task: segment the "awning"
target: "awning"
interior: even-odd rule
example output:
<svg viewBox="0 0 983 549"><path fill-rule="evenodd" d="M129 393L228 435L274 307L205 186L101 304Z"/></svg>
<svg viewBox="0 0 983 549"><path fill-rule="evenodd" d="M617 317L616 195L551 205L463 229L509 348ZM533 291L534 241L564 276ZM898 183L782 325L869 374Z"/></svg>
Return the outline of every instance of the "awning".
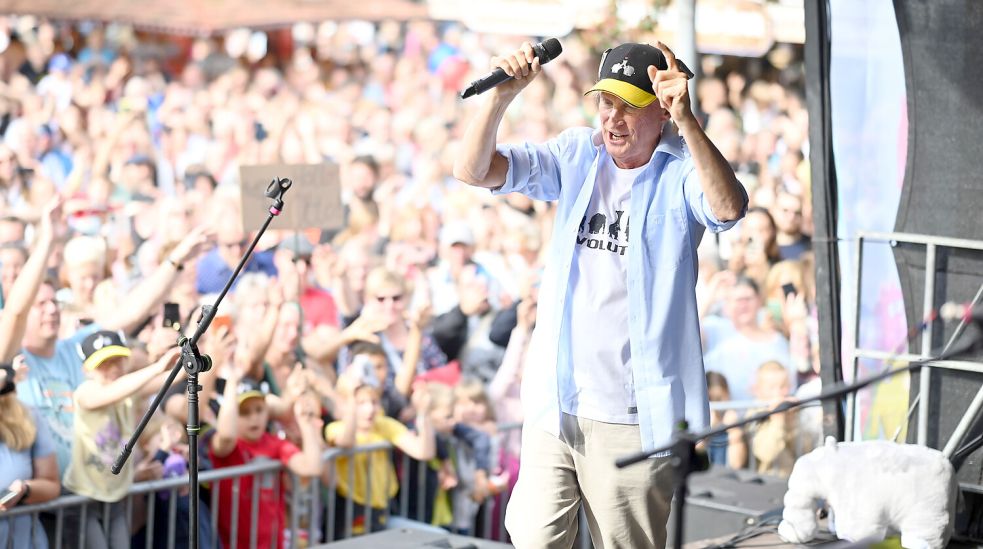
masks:
<svg viewBox="0 0 983 549"><path fill-rule="evenodd" d="M171 34L196 35L210 35L241 27L258 29L284 27L299 22L314 22L357 19L373 21L387 19L407 20L429 18L426 3L411 0L227 0L0 0L0 13L39 16L55 20L87 20L110 21L132 24L136 28Z"/></svg>

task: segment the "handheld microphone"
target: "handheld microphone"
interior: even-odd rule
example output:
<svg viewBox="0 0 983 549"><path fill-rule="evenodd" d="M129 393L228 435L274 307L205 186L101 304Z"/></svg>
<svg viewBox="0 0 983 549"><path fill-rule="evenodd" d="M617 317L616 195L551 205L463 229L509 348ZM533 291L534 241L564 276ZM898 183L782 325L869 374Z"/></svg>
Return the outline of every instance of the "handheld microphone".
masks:
<svg viewBox="0 0 983 549"><path fill-rule="evenodd" d="M502 83L512 79L501 67L499 67L486 76L472 82L461 94L461 98L465 99L474 95L480 94L493 88ZM562 51L562 47L559 41L555 38L550 38L533 46L534 55L539 61L541 65L546 63L558 57Z"/></svg>
<svg viewBox="0 0 983 549"><path fill-rule="evenodd" d="M978 305L949 302L941 306L939 310L939 315L942 319L960 321L964 320L968 322L983 323L983 304Z"/></svg>

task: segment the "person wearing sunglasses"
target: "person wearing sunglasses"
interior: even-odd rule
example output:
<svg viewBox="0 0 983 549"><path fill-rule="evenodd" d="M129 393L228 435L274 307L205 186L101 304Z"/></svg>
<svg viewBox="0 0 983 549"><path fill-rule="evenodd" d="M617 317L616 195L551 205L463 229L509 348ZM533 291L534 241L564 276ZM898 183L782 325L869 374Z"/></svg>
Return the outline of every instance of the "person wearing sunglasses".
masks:
<svg viewBox="0 0 983 549"><path fill-rule="evenodd" d="M389 363L389 383L393 383L405 367L420 373L443 367L448 363L447 356L437 345L430 333L430 308L426 303L411 309L409 301L410 296L404 278L384 267L378 267L371 271L366 280L364 294L364 305L359 318L354 324L363 325L375 331L360 337L361 340L377 343L384 349Z"/></svg>

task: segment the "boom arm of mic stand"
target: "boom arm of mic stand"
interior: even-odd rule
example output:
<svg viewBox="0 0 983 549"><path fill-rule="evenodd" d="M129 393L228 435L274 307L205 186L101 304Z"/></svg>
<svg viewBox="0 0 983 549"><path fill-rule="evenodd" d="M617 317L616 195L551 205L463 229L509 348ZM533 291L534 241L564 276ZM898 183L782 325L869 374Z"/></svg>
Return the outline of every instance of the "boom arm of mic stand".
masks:
<svg viewBox="0 0 983 549"><path fill-rule="evenodd" d="M159 407L161 402L182 368L194 369L194 364L184 364L185 353L183 352L163 385L156 395L149 408L113 465L112 472L118 474L150 419ZM263 234L273 218L273 214L271 214L259 231L219 295L213 305L204 307L202 316L199 320L196 331L190 340L181 337L181 344L196 348L196 344L215 316L219 304L228 291L247 261L259 239Z"/></svg>
<svg viewBox="0 0 983 549"><path fill-rule="evenodd" d="M178 357L173 368L161 388L155 396L150 406L148 413L143 416L134 433L124 446L120 454L115 461L111 470L114 475L118 475L131 454L134 447L137 441L156 410L158 409L165 395L182 369L183 355Z"/></svg>
<svg viewBox="0 0 983 549"><path fill-rule="evenodd" d="M201 388L198 384L198 374L211 369L211 358L198 352L197 343L211 323L221 302L231 288L261 238L274 218L283 212L283 196L292 184L291 179L273 179L267 189L266 196L273 199L268 216L250 244L213 304L202 308L202 314L192 338L180 337L179 342L183 352L175 365L113 465L111 470L115 474L119 474L137 442L182 368L187 372L188 411L187 432L189 439L189 548L198 549L198 504L199 496L198 473L198 435L200 431L198 393Z"/></svg>
<svg viewBox="0 0 983 549"><path fill-rule="evenodd" d="M980 345L980 341L972 340L967 343L936 356L912 362L901 368L891 370L848 384L837 384L815 396L800 400L783 402L773 409L756 414L739 421L693 434L687 431L685 421L681 422L683 427L675 432L671 444L618 459L614 462L618 468L622 468L642 461L654 455L669 452L672 457L675 496L672 500L670 514L673 518L673 545L675 549L681 549L684 527L685 503L689 475L694 471L693 458L697 442L733 428L739 427L765 419L773 415L797 408L809 403L836 398L859 390L873 383L904 372L909 372L936 361L945 360L970 351Z"/></svg>
<svg viewBox="0 0 983 549"><path fill-rule="evenodd" d="M722 425L697 433L676 434L692 440L694 443L734 428L764 420L773 415L797 408L809 403L837 398L857 391L871 384L896 375L918 369L932 362L949 359L974 349L980 342L971 340L969 343L953 348L937 357L933 357L911 362L906 366L888 371L851 383L839 383L823 391L819 394L805 399L784 402L772 409L755 414L730 424ZM622 468L642 461L654 455L667 452L673 449L677 443L674 443L620 458L615 461L617 467Z"/></svg>
<svg viewBox="0 0 983 549"><path fill-rule="evenodd" d="M903 372L911 371L924 365L919 361L899 369L889 371L863 380L853 384L839 384L826 390L815 396L800 400L784 402L772 409L761 412L732 423L718 426L698 433L689 433L685 436L695 442L702 440L738 427L764 420L773 415L797 408L812 402L836 398L860 389L870 384ZM622 468L642 461L656 454L664 453L673 449L676 444L671 444L617 459L615 463L617 467Z"/></svg>

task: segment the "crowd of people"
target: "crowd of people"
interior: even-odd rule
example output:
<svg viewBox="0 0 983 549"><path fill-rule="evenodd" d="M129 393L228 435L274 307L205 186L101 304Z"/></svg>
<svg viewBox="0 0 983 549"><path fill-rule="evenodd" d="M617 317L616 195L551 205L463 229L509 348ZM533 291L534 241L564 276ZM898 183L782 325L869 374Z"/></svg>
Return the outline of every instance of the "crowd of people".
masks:
<svg viewBox="0 0 983 549"><path fill-rule="evenodd" d="M124 547L143 534L140 520L128 520L124 498L133 483L187 472L186 405L181 382L174 386L119 477L109 468L175 360L177 334L194 332L203 305L213 304L255 234L245 231L240 197L241 165L336 163L340 168L340 191L345 217L305 231L266 231L199 345L215 365L202 379L203 466L228 467L267 457L303 477L334 477L339 497L354 499L354 514L336 504L335 533L381 529L401 483L384 451L345 457L325 468L322 451L386 441L427 467L424 497L410 497L411 515L455 532L471 532L482 504L513 486L521 461L518 431L499 427L523 421L519 390L536 319L544 255L556 215L554 205L515 194L496 196L454 180L465 125L477 105L456 98L471 77L487 72L492 55L514 50L523 38L481 35L435 22L327 23L295 36L290 51L255 59L203 38L165 59L146 53L140 39L113 26L57 24L24 18L12 26L12 40L0 57L0 298L0 382L0 475L0 544L46 547L55 517L3 519L3 510L75 492L103 503L74 523L88 547ZM710 400L749 402L712 413L713 424L819 389L806 112L800 80L754 78L705 63L697 91L701 123L747 190L751 208L733 231L706 235L699 249L697 295ZM564 53L519 95L503 119L498 141L542 141L566 127L597 125L598 101L583 96L597 78L589 31L563 38ZM707 442L713 463L787 476L795 457L815 445L821 427L815 412L787 413ZM284 546L287 502L282 484L261 488L264 512L256 546ZM219 486L218 521L202 520L228 546L245 519L230 517L234 497L248 510L253 480L245 478L236 496L230 482ZM581 228L587 235L621 227L602 216ZM238 547L249 547L249 536L237 535Z"/></svg>

